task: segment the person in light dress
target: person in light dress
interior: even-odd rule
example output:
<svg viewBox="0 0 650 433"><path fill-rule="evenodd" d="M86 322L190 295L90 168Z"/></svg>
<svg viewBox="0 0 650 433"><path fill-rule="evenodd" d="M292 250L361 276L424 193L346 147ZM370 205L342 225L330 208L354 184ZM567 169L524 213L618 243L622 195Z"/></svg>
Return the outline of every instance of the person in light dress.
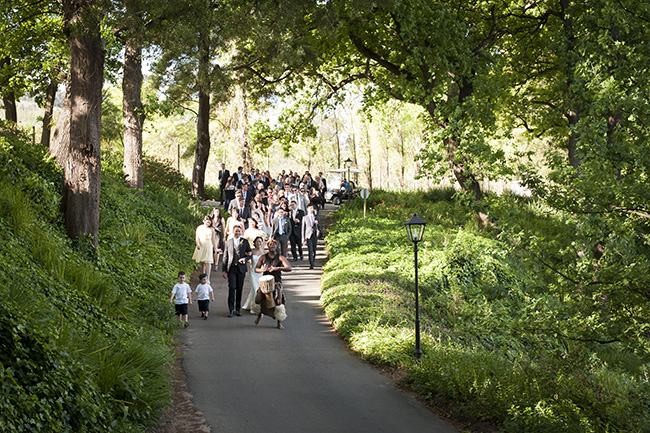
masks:
<svg viewBox="0 0 650 433"><path fill-rule="evenodd" d="M193 254L193 258L200 266L199 272L207 275L209 282L210 276L211 266L214 260L214 252L217 248L216 242L212 225L212 217L208 215L203 218L203 224L197 227L196 231L195 240L196 247Z"/></svg>
<svg viewBox="0 0 650 433"><path fill-rule="evenodd" d="M251 310L254 302L256 293L259 286L259 278L263 275L254 271L260 258L264 253L264 240L259 236L253 240L253 248L251 252L252 256L249 273L251 289L248 295L242 306L242 309L247 310ZM256 314L252 310L250 314Z"/></svg>

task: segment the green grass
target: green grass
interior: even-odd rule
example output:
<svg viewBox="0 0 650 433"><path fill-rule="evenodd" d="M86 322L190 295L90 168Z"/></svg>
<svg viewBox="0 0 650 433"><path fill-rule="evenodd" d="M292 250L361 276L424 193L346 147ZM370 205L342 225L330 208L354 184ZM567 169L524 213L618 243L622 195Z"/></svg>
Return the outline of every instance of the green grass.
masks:
<svg viewBox="0 0 650 433"><path fill-rule="evenodd" d="M321 299L335 327L361 357L373 363L406 371L405 384L430 401L444 402L459 419L489 422L507 432L650 432L650 356L642 349L647 342L641 321L634 332L627 328L617 334L622 322L620 310L592 307L585 300L589 285L581 293L557 272L576 273L576 245L588 242L571 219L535 200L511 197L491 198L490 209L502 232L478 232L471 211L448 190L400 194L373 191L366 220L362 215L363 202L359 199L339 209L326 239L330 255L325 267ZM424 241L419 244L419 279L423 358L418 362L413 361L415 315L413 249L402 224L415 212L428 222ZM612 335L629 336L629 340L602 342ZM630 258L639 252L630 248Z"/></svg>

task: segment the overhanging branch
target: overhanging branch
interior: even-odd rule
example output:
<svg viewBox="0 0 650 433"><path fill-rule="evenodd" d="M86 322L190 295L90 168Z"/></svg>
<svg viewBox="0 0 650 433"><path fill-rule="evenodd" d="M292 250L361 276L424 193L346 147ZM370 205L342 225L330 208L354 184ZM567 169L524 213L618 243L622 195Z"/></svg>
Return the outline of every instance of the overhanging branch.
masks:
<svg viewBox="0 0 650 433"><path fill-rule="evenodd" d="M321 74L313 74L316 76L329 88L329 91L312 104L308 112L298 118L290 127L290 135L294 136L300 125L311 120L315 115L317 110L321 106L336 94L342 88L351 83L359 80L368 78L369 74L369 66L367 63L364 72L353 74L348 76L337 83L333 83L326 77ZM269 134L262 137L265 140L270 140L274 141L280 138L281 135L286 135L278 132L278 133Z"/></svg>

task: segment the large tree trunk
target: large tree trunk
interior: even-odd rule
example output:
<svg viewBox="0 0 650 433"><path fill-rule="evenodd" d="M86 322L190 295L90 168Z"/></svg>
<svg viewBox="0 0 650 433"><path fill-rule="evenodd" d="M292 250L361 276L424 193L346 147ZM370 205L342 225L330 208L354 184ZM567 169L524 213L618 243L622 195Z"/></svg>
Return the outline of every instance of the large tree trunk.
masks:
<svg viewBox="0 0 650 433"><path fill-rule="evenodd" d="M484 196L478 181L474 175L468 168L468 164L469 160L467 155L463 155L460 148L461 139L457 136L451 136L443 139L447 155L447 159L451 170L459 185L464 192L471 194L475 207L474 211L479 227L484 228L491 224L487 215L481 209ZM470 98L473 92L473 86L471 82L463 79L460 79L448 89L448 98L458 99L460 105L469 98ZM431 104L426 108L432 118L436 117L435 104ZM443 128L447 128L449 124L448 120L438 126Z"/></svg>
<svg viewBox="0 0 650 433"><path fill-rule="evenodd" d="M570 165L575 169L579 169L580 165L580 161L577 152L577 134L575 131L575 127L577 126L579 119L579 114L577 109L571 109L567 115L567 117L569 124L569 135L567 144L568 150L568 156Z"/></svg>
<svg viewBox="0 0 650 433"><path fill-rule="evenodd" d="M209 72L210 68L209 57L209 48L207 39L204 35L200 35L199 40L199 68L198 72L199 102L197 121L197 140L195 152L195 159L192 177L192 192L193 196L205 199L207 198L205 191L205 173L207 166L210 148L209 122L210 116L210 85Z"/></svg>
<svg viewBox="0 0 650 433"><path fill-rule="evenodd" d="M203 199L207 198L205 191L205 174L210 148L209 127L210 95L203 91L199 91L199 105L197 123L197 140L195 152L195 160L192 178L192 195Z"/></svg>
<svg viewBox="0 0 650 433"><path fill-rule="evenodd" d="M474 212L480 228L484 228L491 224L487 215L480 210L481 204L484 197L483 193L477 179L467 168L467 157L458 158L459 148L459 138L444 138L444 142L447 153L447 158L452 172L463 191L471 194L476 207Z"/></svg>
<svg viewBox="0 0 650 433"><path fill-rule="evenodd" d="M141 93L143 78L142 71L141 46L132 39L128 39L125 45L123 86L123 118L124 140L124 155L123 170L127 184L132 188L143 189L142 155L142 147L144 114L141 99Z"/></svg>
<svg viewBox="0 0 650 433"><path fill-rule="evenodd" d="M0 85L0 92L2 95L2 99L5 112L5 119L10 122L17 123L17 110L15 97L15 93L9 87L9 81L8 76ZM0 62L0 69L6 68L9 69L10 67L11 61L9 56L5 56Z"/></svg>
<svg viewBox="0 0 650 433"><path fill-rule="evenodd" d="M249 173L252 168L252 160L250 146L250 141L248 119L248 108L245 89L242 85L236 85L235 98L237 113L238 114L237 125L238 139L241 151L242 165L244 169L244 172Z"/></svg>
<svg viewBox="0 0 650 433"><path fill-rule="evenodd" d="M10 91L2 97L5 114L5 119L16 124L18 120L17 115L17 109L15 97L14 92Z"/></svg>
<svg viewBox="0 0 650 433"><path fill-rule="evenodd" d="M51 79L51 80L46 91L46 95L42 125L41 145L45 147L49 147L50 143L51 130L54 105L58 84L55 79Z"/></svg>
<svg viewBox="0 0 650 433"><path fill-rule="evenodd" d="M99 208L101 173L100 146L101 138L101 108L104 61L104 51L100 33L99 20L92 17L93 0L64 0L63 4L66 30L69 38L70 52L70 72L69 101L70 113L69 136L62 144L62 154L57 154L57 161L62 165L64 178L63 183L63 205L66 229L69 236L73 239L90 236L94 245L98 244Z"/></svg>
<svg viewBox="0 0 650 433"><path fill-rule="evenodd" d="M563 11L563 26L566 44L565 48L568 55L568 59L566 67L566 79L568 106L566 117L568 121L569 133L567 147L569 162L574 169L578 169L580 165L580 161L577 152L577 135L575 128L579 122L580 114L576 101L576 89L574 88L576 84L574 77L575 73L575 62L570 58L574 55L575 45L575 36L573 28L573 18L569 9L571 6L571 0L560 0L560 5Z"/></svg>

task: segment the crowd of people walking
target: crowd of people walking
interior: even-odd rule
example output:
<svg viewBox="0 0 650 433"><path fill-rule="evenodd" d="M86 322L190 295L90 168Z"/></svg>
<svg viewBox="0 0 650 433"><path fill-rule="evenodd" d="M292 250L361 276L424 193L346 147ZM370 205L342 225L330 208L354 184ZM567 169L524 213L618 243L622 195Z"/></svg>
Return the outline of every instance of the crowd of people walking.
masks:
<svg viewBox="0 0 650 433"><path fill-rule="evenodd" d="M285 299L282 287L282 272L290 272L289 251L293 262L303 261L306 253L309 268L313 270L318 239L321 234L318 212L325 204L324 194L327 189L327 183L321 172L314 177L308 172L301 174L283 170L273 179L268 171L253 170L246 174L240 166L233 175L222 163L219 175L219 203L196 229L194 259L198 263L201 276L201 307L202 319L207 320L209 308L209 295L214 296L204 286L204 280L209 284L211 271L221 271L228 284L228 317L241 316L241 310L247 310L256 315L256 326L265 314L276 320L278 329L284 329L282 322L286 317ZM187 310L177 306L176 310L180 320L189 325ZM243 285L248 272L251 290L247 296L243 298ZM191 302L191 296L177 296L175 302ZM170 303L179 291L176 285Z"/></svg>

